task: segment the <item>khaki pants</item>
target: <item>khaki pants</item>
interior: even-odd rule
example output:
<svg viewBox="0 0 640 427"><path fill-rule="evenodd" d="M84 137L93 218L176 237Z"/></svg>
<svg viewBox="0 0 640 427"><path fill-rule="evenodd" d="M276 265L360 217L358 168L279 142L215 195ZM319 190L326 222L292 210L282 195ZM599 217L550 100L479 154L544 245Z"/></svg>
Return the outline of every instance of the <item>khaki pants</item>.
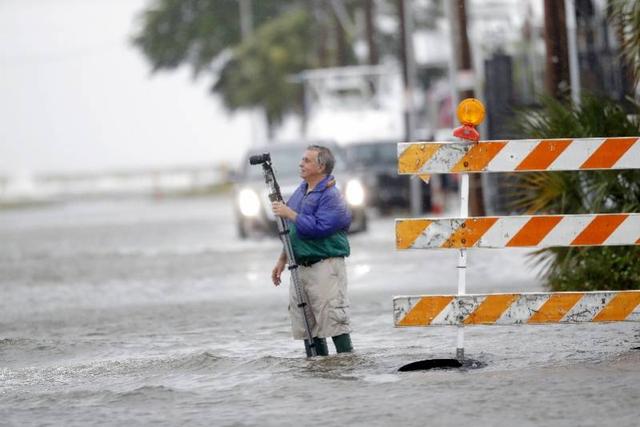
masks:
<svg viewBox="0 0 640 427"><path fill-rule="evenodd" d="M344 258L329 258L307 267L303 266L298 266L298 273L302 289L305 294L311 310L310 328L314 337L325 338L351 332L350 323L350 304L346 294L347 289L346 268ZM289 313L291 321L293 338L301 340L307 338L302 310L298 305L294 284L291 279L289 290Z"/></svg>

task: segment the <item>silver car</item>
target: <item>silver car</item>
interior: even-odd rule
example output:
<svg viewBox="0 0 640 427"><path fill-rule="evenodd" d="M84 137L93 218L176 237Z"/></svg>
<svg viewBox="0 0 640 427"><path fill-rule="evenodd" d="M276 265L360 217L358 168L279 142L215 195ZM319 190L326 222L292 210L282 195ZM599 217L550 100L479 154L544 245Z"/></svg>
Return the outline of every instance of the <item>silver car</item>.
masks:
<svg viewBox="0 0 640 427"><path fill-rule="evenodd" d="M271 205L261 166L257 165L251 167L248 160L250 156L270 152L273 168L284 199L287 201L301 182L298 166L305 150L310 143L286 143L269 145L251 150L246 154L235 182L234 206L238 236L245 239L254 232L264 232L276 234L277 230L276 220L271 210ZM332 174L336 179L336 185L341 191L346 200L353 217L350 232L364 231L367 227L367 220L365 208L365 190L360 180L356 177L349 174L345 158L340 146L330 143L323 142L319 144L329 148L333 153L336 159L336 164Z"/></svg>

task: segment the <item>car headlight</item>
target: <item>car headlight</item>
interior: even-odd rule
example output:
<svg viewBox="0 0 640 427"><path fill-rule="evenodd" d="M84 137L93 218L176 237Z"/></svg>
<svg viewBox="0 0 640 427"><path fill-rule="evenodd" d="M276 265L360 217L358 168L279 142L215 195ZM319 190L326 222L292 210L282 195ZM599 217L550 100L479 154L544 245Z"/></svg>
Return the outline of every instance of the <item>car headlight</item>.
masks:
<svg viewBox="0 0 640 427"><path fill-rule="evenodd" d="M252 217L257 216L260 210L260 202L258 194L252 189L245 188L240 191L238 197L238 202L240 210L243 216Z"/></svg>
<svg viewBox="0 0 640 427"><path fill-rule="evenodd" d="M364 189L360 181L356 179L352 179L348 181L345 192L345 196L348 203L353 206L361 206L364 202L365 194Z"/></svg>

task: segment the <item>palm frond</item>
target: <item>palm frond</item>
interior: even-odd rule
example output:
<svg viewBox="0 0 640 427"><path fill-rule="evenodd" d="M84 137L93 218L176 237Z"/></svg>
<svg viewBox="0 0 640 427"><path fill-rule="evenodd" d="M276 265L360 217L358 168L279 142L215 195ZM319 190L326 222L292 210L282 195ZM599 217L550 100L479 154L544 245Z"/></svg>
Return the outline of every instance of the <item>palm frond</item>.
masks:
<svg viewBox="0 0 640 427"><path fill-rule="evenodd" d="M620 171L542 172L519 174L514 185L509 188L514 210L530 214L567 214L613 212L640 212L640 171L636 170ZM531 263L540 269L540 273L551 290L640 289L640 247L572 247L567 248L546 248L531 252ZM622 136L640 136L640 125L635 117L631 116L619 105L609 100L592 96L584 96L579 106L569 102L565 103L552 98L542 98L542 110L520 113L518 126L523 135L529 138L568 138Z"/></svg>
<svg viewBox="0 0 640 427"><path fill-rule="evenodd" d="M621 39L621 44L622 56L630 67L636 86L640 81L640 3L636 0L611 0L610 3L609 13L610 21L617 29Z"/></svg>

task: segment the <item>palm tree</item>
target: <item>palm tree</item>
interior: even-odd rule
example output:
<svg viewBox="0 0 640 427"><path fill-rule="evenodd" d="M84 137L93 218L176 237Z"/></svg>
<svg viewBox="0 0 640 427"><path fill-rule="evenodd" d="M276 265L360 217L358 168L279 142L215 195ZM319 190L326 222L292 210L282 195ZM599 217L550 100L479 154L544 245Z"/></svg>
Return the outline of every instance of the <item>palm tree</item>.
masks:
<svg viewBox="0 0 640 427"><path fill-rule="evenodd" d="M640 170L627 170L623 171L599 171L544 173L533 173L518 176L518 184L512 192L514 208L530 213L567 213L640 212ZM640 289L640 246L619 247L549 248L532 253L534 262L542 264L542 274L547 280L547 286L555 291L575 290ZM578 106L567 100L558 100L550 97L544 98L542 111L524 113L519 116L518 127L527 137L544 138L575 137L640 136L640 107L636 100L633 104L633 116L624 106L604 98L585 95ZM608 10L611 23L617 32L621 47L621 52L636 86L640 81L640 2L633 0L610 0Z"/></svg>
<svg viewBox="0 0 640 427"><path fill-rule="evenodd" d="M563 214L640 212L640 170L619 171L547 172L525 174L518 176L518 183L512 193L514 208L527 213L558 213ZM548 287L556 291L581 290L640 289L640 246L623 247L593 247L547 248L532 253L534 262L542 264L543 275L546 279ZM585 95L579 105L559 101L549 97L543 100L543 110L535 112L528 112L519 116L520 130L529 137L536 138L631 136L640 136L640 121L637 115L631 117L622 106L606 99ZM640 110L636 103L636 113Z"/></svg>
<svg viewBox="0 0 640 427"><path fill-rule="evenodd" d="M621 45L622 55L630 69L630 71L636 85L640 82L640 2L633 0L610 0L609 7L609 16L612 23L617 30L618 35Z"/></svg>

